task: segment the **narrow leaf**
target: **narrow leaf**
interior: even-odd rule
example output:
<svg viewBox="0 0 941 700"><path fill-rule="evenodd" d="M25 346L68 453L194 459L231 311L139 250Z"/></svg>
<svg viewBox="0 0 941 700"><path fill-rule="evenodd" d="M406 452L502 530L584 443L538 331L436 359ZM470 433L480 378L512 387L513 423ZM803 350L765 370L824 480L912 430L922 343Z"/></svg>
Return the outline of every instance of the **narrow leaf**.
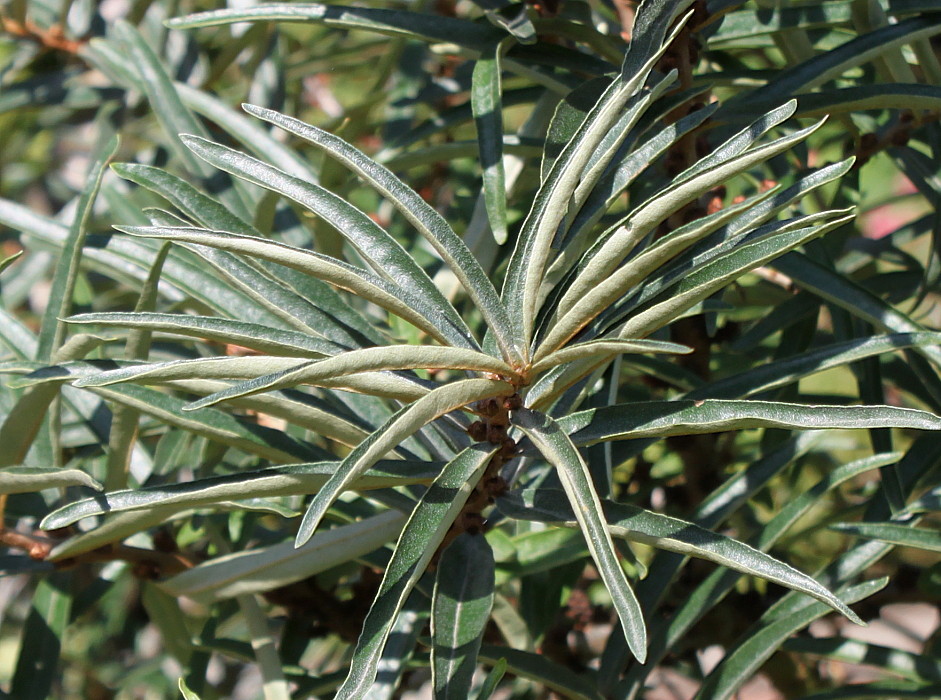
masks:
<svg viewBox="0 0 941 700"><path fill-rule="evenodd" d="M664 300L651 302L649 306L637 312L624 324L619 332L620 337L630 338L643 337L663 326L693 305L719 290L745 273L773 260L807 242L842 226L856 217L850 215L841 217L819 226L803 228L792 231L783 231L778 234L760 238L751 243L746 242L727 254L714 259L678 282Z"/></svg>
<svg viewBox="0 0 941 700"><path fill-rule="evenodd" d="M89 363L67 363L51 368L39 369L17 383L22 386L75 379L74 385L82 388L114 385L129 382L152 384L178 384L189 381L203 381L208 379L235 380L251 379L311 362L305 358L266 356L222 356L202 359L180 360L163 363L149 363L121 366L117 369L102 371L96 366ZM404 400L414 400L428 393L428 388L416 378L412 380L406 376L386 373L364 373L320 380L322 386L340 388ZM212 387L217 390L219 385L215 382Z"/></svg>
<svg viewBox="0 0 941 700"><path fill-rule="evenodd" d="M822 603L815 602L801 608L790 615L757 623L725 657L719 665L708 675L696 696L697 700L728 700L777 649L786 638L828 612L829 608ZM856 585L838 593L841 600L846 604L851 604L868 597L882 589L888 582L887 577Z"/></svg>
<svg viewBox="0 0 941 700"><path fill-rule="evenodd" d="M5 258L0 261L0 273L1 273L10 266L18 259L23 255L24 251L21 250L16 253Z"/></svg>
<svg viewBox="0 0 941 700"><path fill-rule="evenodd" d="M641 240L657 225L686 204L715 186L789 149L807 138L825 123L821 121L813 125L715 164L712 168L694 171L687 179L681 177L636 208L627 218L627 225L604 242L581 272L567 293L572 300L576 300L607 278L633 248Z"/></svg>
<svg viewBox="0 0 941 700"><path fill-rule="evenodd" d="M666 48L666 43L641 58L645 62L629 73L624 68L589 113L576 133L553 164L548 176L537 192L532 208L523 223L508 269L503 292L503 303L514 313L515 322L522 328L527 344L531 338L537 309L537 296L548 260L552 241L559 226L567 214L569 200L575 192L584 171L595 151L621 117L626 104L640 90L658 58ZM619 139L625 138L631 122L620 124ZM626 58L625 67L640 54L639 50ZM639 110L632 110L633 116L640 118ZM608 159L614 155L609 150Z"/></svg>
<svg viewBox="0 0 941 700"><path fill-rule="evenodd" d="M743 397L775 389L797 381L812 374L859 360L911 347L925 347L941 345L941 333L923 332L919 333L897 333L839 342L812 349L794 356L776 360L712 382L700 390L695 390L689 394L688 398L727 397Z"/></svg>
<svg viewBox="0 0 941 700"><path fill-rule="evenodd" d="M327 132L276 112L251 105L243 105L246 111L306 140L343 164L390 201L396 208L434 248L461 282L494 334L505 360L510 363L521 361L520 344L506 310L488 276L472 253L439 213L390 171L341 139ZM437 17L435 23L443 18Z"/></svg>
<svg viewBox="0 0 941 700"><path fill-rule="evenodd" d="M602 696L598 690L590 675L586 677L548 659L545 655L501 646L483 645L479 655L481 660L496 667L502 664L506 664L506 670L514 675L540 684L563 697L575 700L601 700Z"/></svg>
<svg viewBox="0 0 941 700"><path fill-rule="evenodd" d="M301 548L295 548L291 542L253 549L217 557L178 574L159 584L161 589L174 596L185 596L207 605L240 595L261 593L302 580L365 555L396 538L405 521L405 516L392 509L378 515L322 532Z"/></svg>
<svg viewBox="0 0 941 700"><path fill-rule="evenodd" d="M204 409L198 412L183 411L186 401L148 388L130 385L103 387L89 387L95 394L112 401L135 408L144 414L152 416L168 424L262 457L277 463L290 463L305 459L323 459L325 452L311 444L301 442L281 431L248 422L244 422L229 414L213 409Z"/></svg>
<svg viewBox="0 0 941 700"><path fill-rule="evenodd" d="M855 536L887 542L901 546L911 547L928 551L941 552L941 535L939 531L893 523L882 523L863 522L859 523L837 523L829 525L830 528Z"/></svg>
<svg viewBox="0 0 941 700"><path fill-rule="evenodd" d="M439 560L432 604L432 664L433 684L436 700L465 700L469 698L474 673L477 666L477 655L493 604L494 584L494 560L492 550L483 536L463 533L450 544Z"/></svg>
<svg viewBox="0 0 941 700"><path fill-rule="evenodd" d="M781 95L789 95L813 88L838 78L851 68L868 62L912 41L933 36L941 31L941 27L930 17L915 17L885 26L847 41L836 48L817 55L799 64L780 72L764 86L729 101L722 108L719 113L722 118L752 101L760 102Z"/></svg>
<svg viewBox="0 0 941 700"><path fill-rule="evenodd" d="M858 624L863 624L859 617L821 584L790 566L740 541L716 533L691 523L626 504L604 501L604 512L612 535L681 554L702 558L743 573L759 577L808 595L830 606ZM547 488L522 493L522 509L513 509L513 499L504 499L514 517L560 523L569 527L579 527L571 508L562 493Z"/></svg>
<svg viewBox="0 0 941 700"><path fill-rule="evenodd" d="M23 624L23 631L18 655L10 689L11 696L25 700L45 700L49 697L55 680L58 676L57 669L72 608L73 595L70 589L72 578L70 574L58 572L40 580L37 585L29 612Z"/></svg>
<svg viewBox="0 0 941 700"><path fill-rule="evenodd" d="M646 657L646 634L642 611L622 568L602 511L602 506L591 480L590 470L560 425L547 416L524 408L514 412L514 421L528 436L542 455L555 468L582 529L589 549L613 601L630 648L641 664Z"/></svg>
<svg viewBox="0 0 941 700"><path fill-rule="evenodd" d="M118 149L117 137L113 137L96 156L96 160L89 169L85 185L76 207L74 218L60 256L53 279L38 338L37 360L49 362L53 354L63 343L66 332L66 324L61 320L69 315L72 307L74 290L93 208L108 163Z"/></svg>
<svg viewBox="0 0 941 700"><path fill-rule="evenodd" d="M924 328L883 300L849 278L836 272L807 256L793 252L772 262L771 266L790 277L800 286L831 303L848 311L851 315L861 318L886 331L898 333L910 333L923 332ZM941 349L927 344L919 350L936 364L941 364Z"/></svg>
<svg viewBox="0 0 941 700"><path fill-rule="evenodd" d="M529 372L534 376L555 366L587 358L602 360L622 354L663 353L672 354L686 354L693 351L691 347L664 341L620 339L599 339L572 345L550 353L534 363Z"/></svg>
<svg viewBox="0 0 941 700"><path fill-rule="evenodd" d="M362 269L315 252L266 239L194 228L148 227L117 227L123 232L133 235L208 246L270 261L304 272L342 289L346 289L405 319L444 344L455 344L467 347L469 342L460 329L451 327L446 320L438 317L425 301L415 297L404 290Z"/></svg>
<svg viewBox="0 0 941 700"><path fill-rule="evenodd" d="M490 700L497 688L507 669L507 663L505 659L500 659L493 667L481 686L478 694L476 700Z"/></svg>
<svg viewBox="0 0 941 700"><path fill-rule="evenodd" d="M941 430L941 417L919 410L887 406L817 406L777 402L709 399L642 402L616 405L573 413L559 420L559 425L577 444L588 445L607 440L630 439L641 437L692 434L751 428L778 428L808 430L838 428L866 429L876 427L895 427L926 430Z"/></svg>
<svg viewBox="0 0 941 700"><path fill-rule="evenodd" d="M915 681L926 681L941 682L941 661L926 654L917 654L899 649L844 637L818 638L798 636L784 641L782 649L791 652L829 659L848 664L874 666Z"/></svg>
<svg viewBox="0 0 941 700"><path fill-rule="evenodd" d="M407 437L418 431L422 426L452 411L484 399L513 393L513 387L505 382L486 379L467 379L440 387L397 412L347 456L327 483L315 496L303 518L295 541L297 546L301 546L310 539L328 509L340 493L347 488L351 482Z"/></svg>
<svg viewBox="0 0 941 700"><path fill-rule="evenodd" d="M76 469L14 466L0 469L0 494L8 494L33 492L51 488L62 488L70 486L83 486L98 491L102 491L102 486L83 471Z"/></svg>
<svg viewBox="0 0 941 700"><path fill-rule="evenodd" d="M127 21L122 20L115 23L114 32L123 50L121 58L132 67L137 83L146 96L164 132L175 155L180 158L190 171L207 178L212 177L215 173L191 154L183 145L179 135L186 133L207 135L202 125L182 102L168 73L166 65L157 55L137 29ZM250 220L250 213L239 192L230 186L220 192L220 197L233 212L244 220Z"/></svg>
<svg viewBox="0 0 941 700"><path fill-rule="evenodd" d="M350 661L351 671L336 695L337 700L349 700L362 697L375 681L379 659L397 615L416 582L422 574L486 468L496 448L475 445L466 449L447 465L422 498L409 518L395 547L376 598L367 616L356 648Z"/></svg>
<svg viewBox="0 0 941 700"><path fill-rule="evenodd" d="M497 244L502 245L507 241L506 178L504 169L502 148L503 141L502 88L501 82L502 56L509 44L504 40L499 43L493 51L478 58L473 71L471 93L471 101L477 132L479 154L483 176L484 197L491 229Z"/></svg>
<svg viewBox="0 0 941 700"><path fill-rule="evenodd" d="M302 364L295 368L278 371L247 382L239 383L226 390L206 397L193 403L190 408L195 409L214 404L224 400L304 384L316 385L326 379L331 380L348 375L387 370L426 369L448 369L495 373L504 376L513 375L512 371L502 360L471 350L430 346L404 345L399 346L371 348L349 351L328 359Z"/></svg>
<svg viewBox="0 0 941 700"><path fill-rule="evenodd" d="M333 355L346 349L341 345L297 331L284 330L242 321L205 316L146 312L106 312L81 314L69 317L66 321L71 324L92 324L104 326L121 327L152 332L156 331L242 346L267 354L295 357L316 357L324 355Z"/></svg>
<svg viewBox="0 0 941 700"><path fill-rule="evenodd" d="M201 700L199 696L188 687L183 677L180 677L178 684L178 688L184 700Z"/></svg>
<svg viewBox="0 0 941 700"><path fill-rule="evenodd" d="M338 461L304 464L295 464L171 484L118 491L76 501L53 511L42 520L40 527L48 531L65 527L88 517L140 510L162 510L171 511L208 506L225 501L254 498L271 498L317 492L336 470ZM350 487L362 491L412 484L429 483L440 470L441 463L391 460L380 462L353 482Z"/></svg>
<svg viewBox="0 0 941 700"><path fill-rule="evenodd" d="M453 307L444 297L425 272L393 237L357 208L320 186L292 176L261 161L207 140L192 136L183 136L182 141L198 156L214 166L252 183L292 199L320 216L351 242L365 259L369 261L376 272L427 303L433 313L429 320L437 323L437 316L447 319L450 326L461 331L467 347L476 348L472 334Z"/></svg>

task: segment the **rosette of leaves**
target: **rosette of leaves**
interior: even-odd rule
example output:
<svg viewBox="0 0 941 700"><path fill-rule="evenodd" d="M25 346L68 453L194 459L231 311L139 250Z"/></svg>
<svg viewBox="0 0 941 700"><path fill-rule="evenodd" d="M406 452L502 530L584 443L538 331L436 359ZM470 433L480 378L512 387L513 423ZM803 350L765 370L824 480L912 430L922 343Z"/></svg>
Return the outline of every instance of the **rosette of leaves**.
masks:
<svg viewBox="0 0 941 700"><path fill-rule="evenodd" d="M797 127L794 100L776 100L739 131L719 122L720 144L668 180L643 188L644 175L723 108L713 104L674 121L668 117L678 103L677 74L655 69L685 23L684 2L643 4L621 70L580 87L555 112L542 153L538 188L519 226L507 225L506 177L492 137L501 107L501 66L507 56L506 31L482 30L462 38L483 53L472 76L472 104L478 123L486 216L496 239L515 238L500 286L449 222L393 172L337 136L270 109L246 106L246 112L313 147L374 190L424 243L409 249L355 205L318 184L312 168L265 140L253 156L211 140L190 122L174 144L179 158L210 181L218 170L233 176L214 197L165 170L131 163L114 166L116 173L171 202L175 211L148 210L151 226L119 226L123 234L161 246L136 312L71 315L67 323L131 329L131 342L124 360L79 361L100 338L62 346L63 326L51 311L44 351L5 368L24 373L37 404L48 400L66 382L114 405L108 494L67 505L45 518L49 529L108 514L100 525L59 542L48 561L75 559L197 508L212 512L234 508L293 516L298 496L309 494L294 543L209 560L164 582L160 591L206 600L237 597L255 638L264 638L264 622L249 596L361 558L385 570L337 697L360 697L381 684L393 685L431 612L430 662L438 695L467 698L477 660L514 671L573 696L594 696L591 684L529 652L480 646L494 601L496 556L480 531L485 513L492 523L543 522L581 531L568 545L580 562L587 548L620 619L623 641L640 663L674 639L685 618L649 643L644 612L657 601L650 589L671 579L667 564L646 581L646 598L635 595L614 538L702 558L797 590L767 616L769 630L781 635L833 608L856 620L847 605L878 589L878 581L830 592L823 584L762 552L814 501L808 498L781 514L754 547L710 530L738 496L719 491L689 523L612 499L613 453L585 449L618 441L636 455L648 439L749 428L940 429L937 416L892 406L820 406L749 398L795 382L807 374L901 348L916 348L934 362L938 337L895 315L887 326L902 333L834 345L693 388L668 400L617 403L617 369L622 357L688 353L690 348L667 340L669 327L688 315L723 311L716 295L744 275L847 224L849 209L800 210L800 200L846 175L853 163L839 161L680 224L670 218L729 180L755 172L818 134L823 122ZM126 459L141 415L276 466L158 487L124 490ZM364 21L314 5L199 15L178 24L195 26L248 19L325 18L344 26ZM191 338L202 355L220 343L249 353L147 361L151 335ZM158 279L165 268L204 313L173 314L152 312ZM341 256L292 245L310 212L343 238ZM145 71L131 81L155 100L174 95L172 83ZM285 675L269 647L257 653L272 695ZM278 238L267 236L250 204L292 221ZM756 659L778 644L755 637L730 659ZM893 453L849 465L839 479L894 463ZM284 429L259 426L232 413L230 407L283 420ZM119 30L141 66L152 60L129 27ZM729 587L722 571L688 616L702 615L703 599ZM903 470L886 469L887 489L898 479L897 499L910 487ZM441 270L458 280L458 293L443 292ZM745 677L751 661L739 663L726 690ZM105 158L83 204L90 210ZM367 493L371 499L337 500L344 491ZM652 369L668 373L670 364L646 357ZM328 513L343 525L321 528ZM71 250L80 250L78 223ZM894 510L895 519L921 511ZM380 547L397 536L391 554Z"/></svg>

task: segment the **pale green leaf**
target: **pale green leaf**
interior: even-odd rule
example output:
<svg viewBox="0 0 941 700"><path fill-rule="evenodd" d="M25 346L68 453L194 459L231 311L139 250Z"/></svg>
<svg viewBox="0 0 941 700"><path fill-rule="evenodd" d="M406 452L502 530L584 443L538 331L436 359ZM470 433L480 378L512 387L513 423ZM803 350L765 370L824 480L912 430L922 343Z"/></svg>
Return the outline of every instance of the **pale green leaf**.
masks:
<svg viewBox="0 0 941 700"><path fill-rule="evenodd" d="M760 621L728 652L720 664L708 675L696 696L697 700L728 700L779 647L783 640L828 612L829 608L824 603L814 602L786 616ZM839 599L848 605L866 598L884 588L888 581L886 577L856 585L838 593Z"/></svg>
<svg viewBox="0 0 941 700"><path fill-rule="evenodd" d="M941 418L925 411L889 406L820 406L762 401L705 399L696 400L657 401L615 405L573 413L559 420L560 427L570 434L575 444L588 445L607 440L628 439L643 437L695 434L753 428L776 428L810 430L838 428L865 429L879 427L894 427L925 430L941 430Z"/></svg>
<svg viewBox="0 0 941 700"><path fill-rule="evenodd" d="M549 328L548 334L541 341L535 357L537 361L569 339L612 303L627 293L650 274L689 246L707 236L743 211L752 207L773 193L769 192L748 199L741 203L727 207L711 215L690 223L665 236L626 265L616 270L606 279L578 297L573 294L574 286L569 288L559 301L555 314L558 318Z"/></svg>
<svg viewBox="0 0 941 700"><path fill-rule="evenodd" d="M718 534L689 522L626 504L604 501L604 514L612 535L669 551L705 559L740 572L760 577L799 592L804 593L830 606L858 624L863 624L859 617L821 584L790 566L740 541ZM509 514L519 518L555 522L570 527L579 527L571 508L562 492L549 489L539 489L524 492L518 496L501 499Z"/></svg>
<svg viewBox="0 0 941 700"><path fill-rule="evenodd" d="M149 227L117 227L123 232L137 236L172 240L176 242L208 246L270 261L293 268L322 280L342 289L346 289L403 318L446 345L449 338L466 347L467 341L459 329L449 327L444 319L437 318L442 328L448 329L446 338L438 325L428 319L435 314L424 301L416 298L402 289L362 269L315 252L266 239L195 228Z"/></svg>
<svg viewBox="0 0 941 700"><path fill-rule="evenodd" d="M475 64L472 78L471 101L477 133L479 156L482 170L484 198L492 233L497 244L502 245L507 241L506 175L504 170L502 149L503 143L502 88L501 74L502 68L502 54L509 45L505 39L491 52L480 57Z"/></svg>
<svg viewBox="0 0 941 700"><path fill-rule="evenodd" d="M411 345L369 348L346 352L328 359L304 363L293 368L278 370L254 380L237 384L226 390L206 397L192 404L191 408L196 409L234 398L304 384L316 385L323 381L355 374L388 370L427 369L442 369L474 371L508 376L513 374L511 369L500 359L476 351L457 348Z"/></svg>
<svg viewBox="0 0 941 700"><path fill-rule="evenodd" d="M90 391L110 401L129 406L170 425L180 428L278 463L290 463L305 459L315 460L324 458L324 451L309 443L303 443L281 431L241 420L229 414L213 409L204 409L197 412L183 411L186 401L148 388L130 385L103 387L88 387Z"/></svg>
<svg viewBox="0 0 941 700"><path fill-rule="evenodd" d="M510 363L521 360L519 342L508 315L488 276L472 253L443 217L414 191L400 180L390 171L341 139L327 132L273 111L250 105L243 105L247 112L276 125L306 140L324 151L355 173L390 201L402 215L434 248L460 281L493 332L505 360ZM437 17L436 23L444 18Z"/></svg>
<svg viewBox="0 0 941 700"><path fill-rule="evenodd" d="M822 121L811 126L757 147L718 163L710 169L697 170L685 179L680 179L642 204L627 217L627 225L617 231L604 242L582 270L567 292L574 302L606 279L617 267L627 254L657 225L686 204L715 186L789 149L807 138L823 125Z"/></svg>
<svg viewBox="0 0 941 700"><path fill-rule="evenodd" d="M474 402L497 396L507 396L513 393L513 387L505 382L487 379L466 379L439 387L413 403L401 409L358 446L344 459L326 485L316 494L302 520L296 539L297 546L301 546L312 536L320 521L341 491L349 487L352 481L406 438L419 430L422 426L454 410L462 408Z"/></svg>
<svg viewBox="0 0 941 700"><path fill-rule="evenodd" d="M91 324L113 327L120 327L179 335L246 347L267 354L294 357L316 357L324 355L333 355L346 349L341 345L297 331L285 330L242 321L205 316L143 312L106 312L74 315L66 319L70 324Z"/></svg>
<svg viewBox="0 0 941 700"><path fill-rule="evenodd" d="M38 491L49 488L62 488L72 486L83 486L98 491L102 491L102 486L83 471L69 468L12 466L0 469L0 494L26 493Z"/></svg>
<svg viewBox="0 0 941 700"><path fill-rule="evenodd" d="M476 344L470 331L452 306L444 297L424 271L395 239L364 213L339 197L320 186L292 176L261 161L207 140L192 136L182 136L183 142L202 159L220 169L296 201L325 220L352 243L378 274L425 302L431 310L427 320L437 324L442 318L442 334L452 338L452 342L476 349ZM460 332L456 337L453 329Z"/></svg>
<svg viewBox="0 0 941 700"><path fill-rule="evenodd" d="M73 502L53 511L42 520L41 527L47 530L65 527L87 517L141 510L162 510L173 512L183 509L211 506L216 503L249 498L288 496L317 492L336 470L338 462L315 463L272 467L259 471L251 471L172 484L117 491ZM364 491L410 484L429 483L440 469L441 463L392 460L380 462L353 482L350 487Z"/></svg>
<svg viewBox="0 0 941 700"><path fill-rule="evenodd" d="M525 409L521 409L513 413L514 421L534 443L539 452L555 468L584 535L593 559L612 598L630 648L640 664L646 657L646 634L643 613L625 575L605 521L601 503L593 485L587 465L560 425L547 416Z"/></svg>
<svg viewBox="0 0 941 700"><path fill-rule="evenodd" d="M0 260L0 272L2 272L11 265L18 259L22 256L24 251L18 251L18 252L5 258L2 260Z"/></svg>
<svg viewBox="0 0 941 700"><path fill-rule="evenodd" d="M555 366L577 360L590 358L601 360L623 354L664 353L671 354L685 354L693 351L687 346L663 341L620 339L599 339L572 345L550 353L535 362L530 369L530 374L535 376L542 372Z"/></svg>
<svg viewBox="0 0 941 700"><path fill-rule="evenodd" d="M829 525L830 528L852 535L869 539L873 539L901 546L911 547L933 552L941 552L941 533L935 530L894 523L859 522L861 523L837 523Z"/></svg>
<svg viewBox="0 0 941 700"><path fill-rule="evenodd" d="M174 596L185 596L206 605L243 594L262 593L315 575L321 572L365 555L396 538L405 521L405 516L392 509L378 515L322 532L302 547L296 548L289 542L216 557L174 576L159 584L161 589Z"/></svg>
<svg viewBox="0 0 941 700"><path fill-rule="evenodd" d="M183 677L180 677L178 683L178 688L184 700L200 700L200 697L196 693L189 689Z"/></svg>
<svg viewBox="0 0 941 700"><path fill-rule="evenodd" d="M70 314L73 302L73 296L93 208L108 163L117 151L118 145L117 137L113 137L95 156L96 160L90 167L85 185L76 207L75 215L56 267L38 337L37 360L49 362L55 352L64 341L66 333L66 325L62 320Z"/></svg>
<svg viewBox="0 0 941 700"><path fill-rule="evenodd" d="M89 363L68 363L45 369L39 369L18 382L18 386L65 381L74 378L74 385L82 388L110 386L130 382L154 384L178 384L189 381L222 380L246 380L306 364L310 361L304 358L267 356L223 356L202 359L178 360L162 363L149 363L121 366L117 369L102 371L96 365ZM417 380L413 381L405 376L387 373L365 373L321 380L321 386L346 389L404 400L413 400L428 394L428 388ZM217 391L218 387L215 383L212 388Z"/></svg>
<svg viewBox="0 0 941 700"><path fill-rule="evenodd" d="M775 235L760 237L753 242L747 242L734 249L731 253L717 257L686 277L677 277L677 283L670 289L666 299L659 301L654 300L631 316L619 330L619 337L630 338L643 337L665 325L691 306L724 287L747 272L773 260L805 243L842 226L854 219L854 215L847 215L820 225L789 231L782 231Z"/></svg>
<svg viewBox="0 0 941 700"><path fill-rule="evenodd" d="M349 700L362 697L375 681L378 663L396 617L410 592L425 569L486 468L497 447L471 446L462 452L445 467L416 506L402 532L386 570L376 598L364 623L363 630L350 662L351 671L335 696L339 700Z"/></svg>
<svg viewBox="0 0 941 700"><path fill-rule="evenodd" d="M536 314L537 296L546 267L553 237L560 224L567 215L569 201L574 193L595 150L619 121L628 102L643 86L658 57L667 49L665 43L641 58L644 63L629 73L624 69L606 90L552 166L548 175L536 194L532 208L523 223L507 272L502 296L504 304L511 311L527 342L531 337ZM619 131L618 140L625 138L632 121L628 120ZM629 110L633 119L639 118L642 109ZM638 53L631 52L627 59L636 58ZM613 156L613 148L608 151L607 159ZM595 180L600 176L600 172L595 172ZM640 105L648 104L641 99Z"/></svg>

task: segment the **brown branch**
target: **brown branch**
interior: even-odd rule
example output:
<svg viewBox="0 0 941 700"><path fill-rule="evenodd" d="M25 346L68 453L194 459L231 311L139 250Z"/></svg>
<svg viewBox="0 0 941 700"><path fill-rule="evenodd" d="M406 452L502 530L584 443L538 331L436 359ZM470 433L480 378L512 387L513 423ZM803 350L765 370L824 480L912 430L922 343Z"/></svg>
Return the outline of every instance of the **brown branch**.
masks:
<svg viewBox="0 0 941 700"><path fill-rule="evenodd" d="M193 567L195 563L182 553L147 549L119 544L111 544L65 559L52 562L57 568L66 569L85 564L119 561L125 561L134 565L135 574L143 578L155 578L174 575ZM36 533L28 534L0 527L0 545L25 551L33 560L45 561L53 549L61 540Z"/></svg>
<svg viewBox="0 0 941 700"><path fill-rule="evenodd" d="M46 49L61 51L72 54L77 54L85 42L67 38L60 25L53 25L46 29L41 28L31 21L20 22L4 15L0 20L0 26L4 32L11 36L34 41Z"/></svg>
<svg viewBox="0 0 941 700"><path fill-rule="evenodd" d="M165 552L118 544L111 544L55 563L58 568L71 568L80 564L99 563L114 561L125 561L132 564L135 575L141 578L158 578L175 575L193 567L195 563L183 554L178 552Z"/></svg>
<svg viewBox="0 0 941 700"><path fill-rule="evenodd" d="M31 535L4 528L0 528L0 545L11 548L24 550L33 560L45 560L55 544L55 540L45 537L35 535Z"/></svg>

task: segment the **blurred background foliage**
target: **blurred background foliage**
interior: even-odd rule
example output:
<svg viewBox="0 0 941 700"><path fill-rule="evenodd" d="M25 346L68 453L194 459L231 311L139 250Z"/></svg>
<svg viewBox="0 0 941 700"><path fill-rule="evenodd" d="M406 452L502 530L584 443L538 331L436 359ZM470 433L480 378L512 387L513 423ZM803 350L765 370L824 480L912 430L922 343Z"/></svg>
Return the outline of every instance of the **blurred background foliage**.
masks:
<svg viewBox="0 0 941 700"><path fill-rule="evenodd" d="M0 340L10 373L33 360L59 254L86 187L86 173L113 133L121 136L113 162L162 167L245 213L262 234L329 254L352 254L343 238L325 222L271 194L224 177L184 149L175 134L198 133L264 157L337 193L385 227L429 270L474 328L479 321L447 270L382 198L316 149L263 125L238 110L243 101L278 110L341 136L399 174L447 219L494 278L500 279L538 182L549 123L561 99L578 115L599 91L581 87L621 64L634 3L608 0L513 3L500 0L362 3L389 15L337 11L329 22L244 22L193 29L169 29L166 20L227 5L199 0L9 0L3 4L0 60L0 259L25 253L0 273ZM691 28L698 51L685 57L675 108L721 104L709 126L658 160L605 215L612 221L739 128L796 95L799 117L832 116L812 138L702 197L690 219L849 156L858 159L850 172L804 199L804 213L856 205L858 220L805 247L806 259L787 258L749 274L712 299L711 310L673 326L672 339L696 350L674 362L636 355L617 362L588 405L672 398L742 371L877 333L938 329L941 168L941 2L715 0L698 4ZM262 498L130 523L126 550L57 571L8 533L33 533L48 512L92 493L74 473L47 488L3 495L7 550L0 559L0 688L14 698L173 698L180 676L200 698L259 696L263 683L250 642L269 624L295 697L329 696L340 682L392 543L386 540L319 574L270 589L247 607L228 594L177 596L187 586L164 585L178 555L204 559L285 543L285 517L304 511L297 499ZM652 620L653 664L630 664L606 595L579 536L517 522L487 534L496 562L496 595L474 688L487 690L486 671L508 697L651 697L728 696L740 687L769 689L764 697L940 697L941 663L937 620L913 650L878 641L846 642L841 621L792 637L825 608L762 642L754 626L771 602L797 615L808 611L759 578L732 576L733 594L709 598L703 587L726 585L712 564L686 562L665 591L643 587L651 572L677 565L677 558L640 545L624 556ZM614 497L714 527L757 545L777 513L809 491L815 498L773 546L775 555L838 589L885 574L890 582L854 608L866 620L877 620L883 606L902 602L934 605L941 594L937 505L941 443L933 434L878 429L797 434L774 430L679 436L641 446L638 440L587 448L589 462L611 465ZM183 248L169 251L160 284L149 278L159 242L116 237L111 224L146 225L180 207L109 169L93 204L70 313L129 310L148 294L155 310L237 317L246 293L199 270L199 259ZM2 464L78 469L110 490L174 484L262 468L268 458L142 412L125 484L109 470L111 407L94 395L64 386L61 428L45 424L25 456ZM781 400L820 404L877 403L941 411L937 359L904 350L863 358L759 394ZM502 153L507 179L507 243L489 227L470 94L476 57L495 37L513 35L519 43L507 53L502 88ZM426 589L408 602L373 698L419 691L429 683ZM350 444L244 408L234 413L307 443L312 459L344 457ZM240 353L239 347L157 333L148 357L163 360ZM885 452L898 464L903 509L887 510L878 470L844 468ZM358 436L386 409L364 400L336 399L329 405ZM907 525L922 517L918 541L836 525L894 517ZM859 695L831 690L846 685L838 662L863 662L874 668ZM710 521L709 496L731 486L743 489L735 505ZM385 512L372 500L351 499L343 504L348 522ZM10 378L0 388L0 416L8 416L25 392ZM699 622L675 634L667 626L693 600ZM383 318L392 336L415 342L419 333L406 323ZM90 357L121 358L124 343L105 342ZM709 648L725 660L716 673L702 653ZM411 12L432 15L427 24L413 23ZM763 666L741 661L768 652ZM160 552L159 565L135 549Z"/></svg>

